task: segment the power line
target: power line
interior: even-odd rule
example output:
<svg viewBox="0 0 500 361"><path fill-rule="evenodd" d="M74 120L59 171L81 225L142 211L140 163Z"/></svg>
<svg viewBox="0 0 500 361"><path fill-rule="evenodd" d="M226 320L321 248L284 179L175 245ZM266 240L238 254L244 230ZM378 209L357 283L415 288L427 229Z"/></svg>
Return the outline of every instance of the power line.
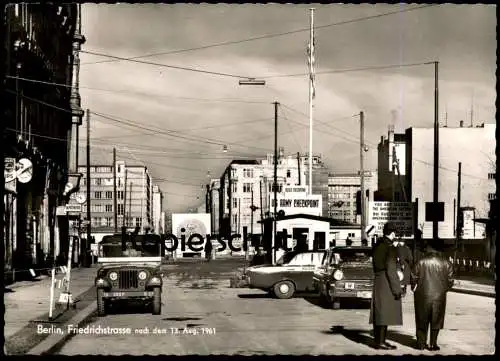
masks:
<svg viewBox="0 0 500 361"><path fill-rule="evenodd" d="M118 60L130 61L131 62L149 65L151 65L168 68L179 70L182 70L194 72L206 74L227 77L242 79L252 78L251 77L225 73L192 68L177 66L165 64L146 61L138 60L122 57L101 53L81 50L82 53L86 53L88 54L106 57Z"/></svg>
<svg viewBox="0 0 500 361"><path fill-rule="evenodd" d="M9 89L5 89L5 91L12 94L31 101L37 103L41 104L54 109L71 114L73 114L72 110L65 109L37 99L30 97L20 93Z"/></svg>
<svg viewBox="0 0 500 361"><path fill-rule="evenodd" d="M257 101L245 100L237 98L206 98L184 97L155 93L142 92L126 90L110 89L91 87L79 85L79 89L84 89L107 92L126 94L139 95L151 97L152 96L163 98L168 98L192 101L209 102L239 103L250 104L267 104L270 102L262 101ZM19 77L7 75L6 78L15 79L23 81L41 84L57 86L70 88L73 86L61 83L44 81L22 77Z"/></svg>
<svg viewBox="0 0 500 361"><path fill-rule="evenodd" d="M294 34L311 30L308 28L302 28L295 30L280 33L268 34L250 38L232 41L228 41L201 46L191 48L169 51L155 53L121 59L105 60L93 62L83 63L80 65L85 65L112 62L123 60L132 60L149 57L182 53L191 51L202 50L211 48L224 46L266 39ZM362 21L370 20L386 16L408 12L438 5L439 4L432 4L428 5L424 5L407 9L401 9L394 11L376 15L361 17L339 22L337 22L319 26L315 26L315 30L336 26L344 25Z"/></svg>
<svg viewBox="0 0 500 361"><path fill-rule="evenodd" d="M434 64L434 61L430 62L424 62L404 64L395 64L383 66L371 66L355 68L335 70L316 71L315 74L337 74L342 73L363 71L372 70L379 70L396 68L413 67L417 66ZM297 73L293 74L285 74L277 75L263 76L257 77L260 79L283 78L286 77L292 77L305 76L310 74L308 73Z"/></svg>

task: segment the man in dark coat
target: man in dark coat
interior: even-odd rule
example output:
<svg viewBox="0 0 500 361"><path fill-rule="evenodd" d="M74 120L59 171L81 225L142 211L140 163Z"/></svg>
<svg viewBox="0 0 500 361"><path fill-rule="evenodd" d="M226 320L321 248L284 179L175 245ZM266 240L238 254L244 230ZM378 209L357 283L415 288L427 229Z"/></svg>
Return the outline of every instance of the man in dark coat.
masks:
<svg viewBox="0 0 500 361"><path fill-rule="evenodd" d="M405 296L407 291L407 287L410 282L411 273L413 266L413 257L412 252L408 246L406 245L404 241L400 239L397 246L396 251L397 249L397 255L402 269L403 275L402 286L403 296Z"/></svg>
<svg viewBox="0 0 500 361"><path fill-rule="evenodd" d="M374 283L370 316L370 322L374 327L375 348L387 350L396 348L397 347L386 342L387 325L402 325L402 308L401 297L402 293L400 280L397 274L397 258L396 249L393 245L396 229L392 223L388 223L384 225L383 236L375 246L373 252Z"/></svg>
<svg viewBox="0 0 500 361"><path fill-rule="evenodd" d="M453 285L453 266L448 260L444 259L441 252L443 247L441 240L427 246L426 252L424 255L414 267L411 283L414 294L414 298L416 329L417 347L421 349L427 348L432 351L436 351L440 349L437 343L438 331L443 328L445 315L446 303L446 295ZM426 345L429 325L430 327L430 346Z"/></svg>

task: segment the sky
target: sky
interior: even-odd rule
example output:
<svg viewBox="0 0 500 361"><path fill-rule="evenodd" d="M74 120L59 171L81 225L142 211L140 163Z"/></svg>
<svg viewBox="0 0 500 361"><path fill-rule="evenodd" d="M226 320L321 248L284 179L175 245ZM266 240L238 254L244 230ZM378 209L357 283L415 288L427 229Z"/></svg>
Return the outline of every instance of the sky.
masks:
<svg viewBox="0 0 500 361"><path fill-rule="evenodd" d="M309 151L309 88L307 54L310 32L310 8L314 6L316 92L313 115L313 153L320 155L332 173L355 172L359 169L360 110L365 114L365 138L368 148L364 169L377 170L376 145L392 123L398 133L409 127L432 127L434 123L434 65L425 63L439 61L439 117L441 125L458 126L460 120L475 124L495 122L496 79L496 8L491 5L425 5L261 4L82 4L82 32L86 39L81 51L80 88L83 109L91 109L91 163L112 164L112 147L117 149L117 159L146 166L164 194L164 208L174 212L182 212L204 203L204 188L210 178L219 178L232 159L261 159L274 150L274 101L278 102L278 144L288 154ZM240 86L238 80L247 78L265 79L265 86ZM131 58L152 64L116 59ZM80 144L85 144L86 139L83 133Z"/></svg>

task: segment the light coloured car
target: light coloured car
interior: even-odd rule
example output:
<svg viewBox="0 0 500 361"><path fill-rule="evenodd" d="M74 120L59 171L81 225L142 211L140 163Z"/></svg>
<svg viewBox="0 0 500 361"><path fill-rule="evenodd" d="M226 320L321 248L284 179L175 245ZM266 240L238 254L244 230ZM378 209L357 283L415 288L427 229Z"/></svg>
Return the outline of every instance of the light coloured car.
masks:
<svg viewBox="0 0 500 361"><path fill-rule="evenodd" d="M280 299L287 299L293 297L296 292L313 292L312 281L312 277L315 271L320 266L325 251L288 251L276 263L276 265L262 265L250 267L245 271L248 287L260 289L266 291Z"/></svg>

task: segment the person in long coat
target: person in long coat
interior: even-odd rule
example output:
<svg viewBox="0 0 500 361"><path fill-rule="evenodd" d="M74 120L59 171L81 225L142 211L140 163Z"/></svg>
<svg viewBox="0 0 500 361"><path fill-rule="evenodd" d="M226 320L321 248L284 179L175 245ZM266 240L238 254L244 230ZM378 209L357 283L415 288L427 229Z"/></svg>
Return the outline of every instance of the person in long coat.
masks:
<svg viewBox="0 0 500 361"><path fill-rule="evenodd" d="M411 279L411 274L413 266L413 257L412 252L408 246L407 246L403 240L399 240L397 248L397 254L400 263L402 267L403 276L402 285L403 296L405 296L407 292L407 287L410 283Z"/></svg>
<svg viewBox="0 0 500 361"><path fill-rule="evenodd" d="M383 236L374 247L373 254L374 283L370 316L370 323L373 324L374 330L375 348L387 350L396 348L397 347L386 342L387 327L394 325L402 325L402 306L401 299L402 293L401 286L401 282L397 274L397 260L396 247L393 246L396 230L392 223L388 223L384 225Z"/></svg>
<svg viewBox="0 0 500 361"><path fill-rule="evenodd" d="M414 296L417 348L422 349L426 348L432 351L437 351L441 348L437 345L437 339L440 329L443 329L446 309L446 295L453 285L453 267L451 263L443 257L441 252L443 247L442 242L437 241L432 245L427 245L426 253L415 265L412 274L412 278L411 282ZM430 326L430 342L429 347L426 343L429 326Z"/></svg>

